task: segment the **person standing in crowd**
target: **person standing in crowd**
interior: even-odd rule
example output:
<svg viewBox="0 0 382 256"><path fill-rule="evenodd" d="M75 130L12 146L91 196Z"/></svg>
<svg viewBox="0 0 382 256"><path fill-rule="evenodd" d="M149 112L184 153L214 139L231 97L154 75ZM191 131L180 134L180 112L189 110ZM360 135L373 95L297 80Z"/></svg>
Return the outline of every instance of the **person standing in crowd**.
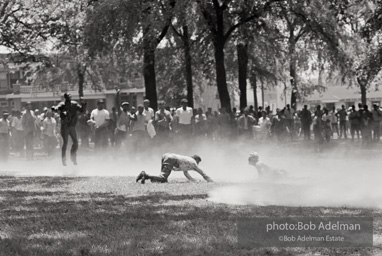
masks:
<svg viewBox="0 0 382 256"><path fill-rule="evenodd" d="M323 111L323 115L321 119L322 123L322 127L323 137L327 142L329 142L332 135L332 130L330 116L329 110L326 108L324 108Z"/></svg>
<svg viewBox="0 0 382 256"><path fill-rule="evenodd" d="M339 138L338 121L338 119L336 115L337 113L335 107L336 106L333 106L332 111L329 112L329 118L330 120L333 133L332 132L333 139L334 137L334 132L336 132L337 136L337 138Z"/></svg>
<svg viewBox="0 0 382 256"><path fill-rule="evenodd" d="M86 103L81 103L81 97L80 99L80 103L75 102L77 101L72 101L72 96L68 93L64 93L64 101L59 103L56 107L52 107L52 111L59 111L60 119L61 124L60 129L61 136L63 141L61 154L63 167L67 165L66 155L66 151L70 135L72 142L72 146L70 152L70 158L74 165L77 165L77 161L78 139L76 130L76 126L78 118L78 112L84 113L86 107Z"/></svg>
<svg viewBox="0 0 382 256"><path fill-rule="evenodd" d="M304 107L300 114L301 120L302 129L304 134L304 140L310 140L311 135L310 134L310 128L312 121L312 115L310 111L308 110L307 105L304 105Z"/></svg>
<svg viewBox="0 0 382 256"><path fill-rule="evenodd" d="M259 118L258 125L254 126L256 133L256 138L259 140L264 141L267 139L269 131L270 125L271 127L271 122L267 115L267 113L266 111L262 111L262 117Z"/></svg>
<svg viewBox="0 0 382 256"><path fill-rule="evenodd" d="M22 117L22 123L24 134L25 143L26 149L26 159L29 160L33 160L34 150L34 138L36 129L36 125L35 121L36 119L34 113L31 109L31 102L27 102L25 107L25 111Z"/></svg>
<svg viewBox="0 0 382 256"><path fill-rule="evenodd" d="M295 112L290 106L290 104L287 104L285 110L284 108L284 113L286 125L289 131L291 138L292 140L293 138L294 129L293 122L293 116Z"/></svg>
<svg viewBox="0 0 382 256"><path fill-rule="evenodd" d="M231 125L231 117L229 113L228 114L226 110L223 106L220 110L220 114L218 119L219 135L219 136L221 140L225 140L229 139L230 135ZM254 112L253 113L254 115Z"/></svg>
<svg viewBox="0 0 382 256"><path fill-rule="evenodd" d="M107 111L104 107L104 102L102 99L97 101L97 108L92 111L90 117L94 125L95 133L95 149L100 150L104 150L107 148L108 144L108 126L110 122L110 116L109 111Z"/></svg>
<svg viewBox="0 0 382 256"><path fill-rule="evenodd" d="M341 110L337 112L336 116L339 117L340 123L340 131L339 138L342 138L342 135L344 135L344 138L347 139L347 133L346 118L348 114L347 113L344 105L342 105L341 108Z"/></svg>
<svg viewBox="0 0 382 256"><path fill-rule="evenodd" d="M146 118L146 123L147 125L150 120L154 120L155 115L154 111L150 106L150 101L147 99L145 99L143 103L144 109L143 113L145 114Z"/></svg>
<svg viewBox="0 0 382 256"><path fill-rule="evenodd" d="M360 119L359 112L355 110L355 105L352 105L350 114L349 115L350 128L351 138L353 142L355 133L357 134L357 139L360 139Z"/></svg>
<svg viewBox="0 0 382 256"><path fill-rule="evenodd" d="M256 124L256 119L253 117L249 115L249 109L246 107L243 114L238 120L238 124L239 134L242 138L247 139L252 139L252 126Z"/></svg>
<svg viewBox="0 0 382 256"><path fill-rule="evenodd" d="M42 123L42 130L45 149L46 152L48 156L52 156L57 145L57 142L56 121L53 117L52 111L48 111L46 112L46 116L44 119Z"/></svg>
<svg viewBox="0 0 382 256"><path fill-rule="evenodd" d="M182 99L181 102L182 107L177 109L176 112L176 118L177 122L178 134L182 139L187 139L191 137L192 131L192 125L193 109L190 107L188 107L188 103L187 99Z"/></svg>
<svg viewBox="0 0 382 256"><path fill-rule="evenodd" d="M198 108L197 113L195 116L194 133L195 136L198 137L205 137L207 133L207 118L205 114L203 112L202 108Z"/></svg>
<svg viewBox="0 0 382 256"><path fill-rule="evenodd" d="M382 113L378 105L374 104L373 106L373 110L371 112L373 116L372 128L373 130L373 141L378 142L380 139L380 133L382 117Z"/></svg>
<svg viewBox="0 0 382 256"><path fill-rule="evenodd" d="M361 125L362 143L364 145L369 145L372 140L372 130L373 114L368 110L368 106L364 104L361 119Z"/></svg>
<svg viewBox="0 0 382 256"><path fill-rule="evenodd" d="M22 121L21 117L21 113L19 110L15 110L14 113L14 115L10 124L11 128L11 132L13 140L13 147L14 152L19 154L19 156L21 156L23 152L24 146L24 138Z"/></svg>
<svg viewBox="0 0 382 256"><path fill-rule="evenodd" d="M8 160L10 151L10 135L11 133L10 124L8 120L9 114L7 111L3 111L2 117L0 120L0 161L6 162Z"/></svg>
<svg viewBox="0 0 382 256"><path fill-rule="evenodd" d="M171 124L173 119L171 113L167 110L165 108L165 103L164 101L160 101L158 102L159 110L155 113L155 117L156 131L157 135L156 136L158 140L163 143L168 141L170 137L171 128Z"/></svg>
<svg viewBox="0 0 382 256"><path fill-rule="evenodd" d="M80 114L78 118L78 129L79 135L81 142L81 147L88 148L89 148L89 141L91 133L91 128L88 124L88 120L90 119L90 114L88 110L87 109L84 113L80 113Z"/></svg>
<svg viewBox="0 0 382 256"><path fill-rule="evenodd" d="M115 131L115 141L116 139L115 145L118 150L126 139L128 133L130 129L130 118L131 116L129 112L130 106L128 102L123 102L120 108L118 108L119 113L118 114L118 118Z"/></svg>
<svg viewBox="0 0 382 256"><path fill-rule="evenodd" d="M112 107L112 112L111 110L110 118L108 126L108 134L110 139L110 143L112 147L114 147L116 142L115 139L115 131L117 126L118 116L117 108L116 107Z"/></svg>
<svg viewBox="0 0 382 256"><path fill-rule="evenodd" d="M276 114L272 119L271 131L272 135L275 139L279 141L283 141L284 140L286 136L285 135L287 131L286 126L285 120L283 112L284 112L284 110L276 109Z"/></svg>
<svg viewBox="0 0 382 256"><path fill-rule="evenodd" d="M131 116L131 120L135 121L134 122L132 128L132 137L133 141L132 145L135 153L141 153L141 151L145 146L148 135L146 129L146 116L144 113L144 109L143 105L138 105L138 110L135 114Z"/></svg>
<svg viewBox="0 0 382 256"><path fill-rule="evenodd" d="M213 114L211 106L210 108L209 106L205 114L207 119L207 137L212 140L213 140L214 127L213 126Z"/></svg>

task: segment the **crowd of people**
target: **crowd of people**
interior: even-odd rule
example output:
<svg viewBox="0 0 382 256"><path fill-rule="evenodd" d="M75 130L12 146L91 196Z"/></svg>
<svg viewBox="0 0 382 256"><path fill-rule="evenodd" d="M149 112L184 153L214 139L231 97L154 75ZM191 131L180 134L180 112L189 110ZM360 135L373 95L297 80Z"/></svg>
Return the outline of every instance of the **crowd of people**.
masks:
<svg viewBox="0 0 382 256"><path fill-rule="evenodd" d="M3 161L8 159L10 152L17 156L32 160L35 148L43 148L47 156L51 157L58 145L62 148L61 155L63 165L67 165L66 151L70 137L73 143L70 152L70 158L73 164L77 164L77 153L78 147L91 148L95 150L104 150L109 147L119 150L124 148L132 153L150 149L154 145L170 143L184 143L190 140L202 139L215 141L224 140L237 140L261 142L271 140L281 143L300 139L308 141L314 138L319 150L325 141L329 142L332 138L348 138L361 140L364 145L379 141L382 117L382 112L379 106L373 105L371 110L365 105L351 106L347 110L343 104L339 110L334 107L330 110L319 105L312 109L305 105L302 110L295 111L288 103L284 109L276 109L274 115L269 107L256 109L252 106L238 111L235 107L231 111L223 108L214 111L209 107L206 112L202 108L194 109L188 106L188 100L182 99L180 108L169 108L164 101L158 101L158 110L154 111L150 106L150 101L146 100L136 109L127 102L119 103L119 92L117 92L116 106L109 111L105 109L105 104L103 100L98 100L96 109L89 111L85 102L79 102L73 101L67 92L64 96L65 100L57 105L49 108L45 107L41 113L38 109L32 111L30 102L26 103L23 110L15 110L10 113L4 111L0 123L0 156Z"/></svg>

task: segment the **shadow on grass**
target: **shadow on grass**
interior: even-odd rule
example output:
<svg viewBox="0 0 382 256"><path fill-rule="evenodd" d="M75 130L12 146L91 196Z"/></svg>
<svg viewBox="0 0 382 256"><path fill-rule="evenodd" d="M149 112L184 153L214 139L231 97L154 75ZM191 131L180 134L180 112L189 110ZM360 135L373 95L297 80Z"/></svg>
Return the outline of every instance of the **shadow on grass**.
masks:
<svg viewBox="0 0 382 256"><path fill-rule="evenodd" d="M124 196L107 193L84 193L76 194L60 191L56 192L16 191L12 190L10 184L18 186L21 181L31 185L37 182L42 186L58 187L78 179L74 178L61 178L62 180L49 181L49 178L32 179L13 181L8 183L10 189L2 188L0 206L0 255L156 255L160 254L167 255L296 255L308 252L314 253L319 251L331 255L337 255L336 249L308 249L304 248L288 249L246 249L237 247L237 234L235 222L238 217L259 216L322 215L320 208L264 207L242 206L229 206L210 203L206 201L207 194L185 195L173 195L162 192L139 196ZM338 250L339 255L346 255L355 253L355 249ZM367 255L373 252L368 248L357 250L362 255ZM367 210L362 210L361 215L372 214Z"/></svg>

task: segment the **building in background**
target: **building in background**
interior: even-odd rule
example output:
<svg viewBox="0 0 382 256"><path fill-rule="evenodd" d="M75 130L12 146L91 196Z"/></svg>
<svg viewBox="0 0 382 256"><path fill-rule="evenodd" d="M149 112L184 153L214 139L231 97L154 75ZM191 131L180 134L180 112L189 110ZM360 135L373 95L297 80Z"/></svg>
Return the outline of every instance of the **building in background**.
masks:
<svg viewBox="0 0 382 256"><path fill-rule="evenodd" d="M17 109L21 110L25 102L32 101L32 109L38 109L42 110L45 106L49 108L63 100L63 94L67 92L71 93L73 100L79 100L78 85L70 78L57 81L57 85L49 86L37 83L33 85L28 83L23 70L10 63L5 64L0 62L0 111L7 110ZM108 111L115 106L116 87L121 88L121 101L129 101L130 105L135 107L139 104L143 103L145 90L143 77L138 73L134 73L116 83L106 83L102 86L95 88L91 82L87 81L84 85L84 98L88 103L88 109L96 108L96 104L97 100L101 99L105 100Z"/></svg>

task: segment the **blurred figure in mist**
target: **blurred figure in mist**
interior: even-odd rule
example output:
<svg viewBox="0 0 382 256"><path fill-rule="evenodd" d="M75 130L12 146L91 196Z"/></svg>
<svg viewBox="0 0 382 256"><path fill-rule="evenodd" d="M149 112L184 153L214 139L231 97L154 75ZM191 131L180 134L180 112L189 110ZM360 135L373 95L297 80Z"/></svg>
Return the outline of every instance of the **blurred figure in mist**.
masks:
<svg viewBox="0 0 382 256"><path fill-rule="evenodd" d="M24 135L21 116L21 111L17 110L15 110L14 115L10 124L13 142L13 151L19 155L21 157L23 153L24 147Z"/></svg>
<svg viewBox="0 0 382 256"><path fill-rule="evenodd" d="M256 139L261 140L259 141L264 141L268 138L269 132L270 126L271 128L271 123L270 119L269 119L266 111L261 111L262 117L259 118L258 125L255 125L254 127L256 135Z"/></svg>
<svg viewBox="0 0 382 256"><path fill-rule="evenodd" d="M327 108L324 108L323 110L323 114L321 120L322 118L322 126L323 138L328 142L329 142L332 135L332 130L330 116L329 112Z"/></svg>
<svg viewBox="0 0 382 256"><path fill-rule="evenodd" d="M368 145L371 143L372 139L372 130L373 114L368 110L368 106L364 104L361 119L361 124L362 144L364 145Z"/></svg>
<svg viewBox="0 0 382 256"><path fill-rule="evenodd" d="M285 109L284 110L285 122L289 132L289 134L291 137L291 139L293 139L294 131L293 121L293 117L295 112L293 108L290 107L290 104L287 104Z"/></svg>
<svg viewBox="0 0 382 256"><path fill-rule="evenodd" d="M301 133L301 119L299 113L300 115L300 111L298 111L294 113L293 118L293 120L294 134L295 132L294 136L299 137L300 137Z"/></svg>
<svg viewBox="0 0 382 256"><path fill-rule="evenodd" d="M159 109L155 114L156 134L156 138L159 142L160 143L164 143L169 142L170 137L171 127L173 119L171 112L165 109L165 102L163 101L159 101L158 104Z"/></svg>
<svg viewBox="0 0 382 256"><path fill-rule="evenodd" d="M253 116L249 115L249 109L246 107L244 110L244 111L242 116L238 118L238 125L239 135L241 138L242 139L253 139L252 128L252 126L256 124L256 120Z"/></svg>
<svg viewBox="0 0 382 256"><path fill-rule="evenodd" d="M203 112L202 108L198 108L197 113L195 116L194 121L194 136L199 137L197 138L202 139L206 137L207 135L207 128L208 130L207 123L207 118L205 114Z"/></svg>
<svg viewBox="0 0 382 256"><path fill-rule="evenodd" d="M321 107L322 106L318 105L316 111L315 110L315 115L312 122L313 126L314 137L316 144L316 151L322 151L323 147L324 139L323 132L322 117L324 113L321 109Z"/></svg>
<svg viewBox="0 0 382 256"><path fill-rule="evenodd" d="M141 154L143 149L144 151L146 144L147 139L148 141L148 135L146 129L146 116L144 113L144 109L143 105L138 105L138 111L131 116L131 120L134 121L132 128L132 148L135 154Z"/></svg>
<svg viewBox="0 0 382 256"><path fill-rule="evenodd" d="M86 103L81 103L82 99L80 97L80 104L72 100L71 94L65 92L64 97L64 102L60 102L56 107L52 107L52 110L59 111L60 121L60 131L63 142L62 145L62 149L61 154L63 167L67 165L66 158L66 151L69 140L69 135L73 143L70 152L70 158L74 165L77 165L77 161L78 139L76 130L76 126L78 119L78 114L79 112L83 113L86 108Z"/></svg>
<svg viewBox="0 0 382 256"><path fill-rule="evenodd" d="M340 124L339 138L342 138L342 135L344 135L344 138L347 139L347 132L346 119L348 114L347 113L345 107L345 105L342 105L340 110L336 113L336 116L339 118Z"/></svg>
<svg viewBox="0 0 382 256"><path fill-rule="evenodd" d="M34 152L34 139L36 128L36 124L35 122L36 118L33 111L31 109L31 102L27 102L25 106L25 111L22 116L22 123L24 134L25 143L26 151L26 159L29 160L33 160Z"/></svg>
<svg viewBox="0 0 382 256"><path fill-rule="evenodd" d="M271 133L273 138L278 141L284 141L285 137L286 139L286 134L288 133L287 128L285 121L284 115L283 114L283 110L277 109L276 110L276 115L272 118Z"/></svg>
<svg viewBox="0 0 382 256"><path fill-rule="evenodd" d="M373 105L373 109L371 112L373 116L372 128L373 130L373 141L378 142L380 139L380 133L382 117L382 112L378 105L376 104Z"/></svg>
<svg viewBox="0 0 382 256"><path fill-rule="evenodd" d="M115 138L115 130L117 126L118 116L117 108L116 107L112 107L112 111L110 115L110 118L108 126L108 132L110 141L110 145L113 147L114 147L116 143Z"/></svg>
<svg viewBox="0 0 382 256"><path fill-rule="evenodd" d="M181 102L182 107L178 108L176 111L176 120L178 132L178 136L182 141L187 140L191 137L192 131L192 127L193 109L190 107L188 107L188 103L187 99L182 99Z"/></svg>
<svg viewBox="0 0 382 256"><path fill-rule="evenodd" d="M106 150L106 149L108 145L108 139L109 137L108 128L110 121L110 116L109 111L107 111L104 107L104 102L102 99L97 101L97 108L92 111L91 113L91 117L90 117L94 125L95 133L94 142L96 151L97 150Z"/></svg>
<svg viewBox="0 0 382 256"><path fill-rule="evenodd" d="M10 123L8 120L9 114L7 111L3 111L2 116L0 119L0 161L4 162L8 161L10 150L10 138L11 132Z"/></svg>
<svg viewBox="0 0 382 256"><path fill-rule="evenodd" d="M86 109L85 113L81 113L78 118L78 132L80 137L81 143L81 147L89 148L89 140L91 136L91 128L87 123L90 118L90 113Z"/></svg>
<svg viewBox="0 0 382 256"><path fill-rule="evenodd" d="M230 138L231 128L231 117L229 113L228 114L226 110L223 106L220 110L220 113L218 117L218 129L219 127L218 133L220 140L227 140Z"/></svg>
<svg viewBox="0 0 382 256"><path fill-rule="evenodd" d="M310 111L308 110L307 105L306 106L305 104L303 109L300 113L301 123L302 129L304 136L304 140L311 140L310 129L312 121L312 115Z"/></svg>
<svg viewBox="0 0 382 256"><path fill-rule="evenodd" d="M333 131L333 139L334 137L334 132L338 133L337 134L337 138L339 138L339 136L338 121L337 112L335 106L333 106L332 110L329 114L329 119L330 117L331 124Z"/></svg>
<svg viewBox="0 0 382 256"><path fill-rule="evenodd" d="M44 140L44 147L45 151L48 156L52 156L53 155L57 145L57 136L56 125L57 127L56 121L53 117L53 115L52 111L47 111L46 116L42 123L42 132Z"/></svg>
<svg viewBox="0 0 382 256"><path fill-rule="evenodd" d="M355 106L356 105L352 105L351 110L349 116L350 128L351 138L353 142L355 133L357 134L357 139L360 139L360 115L358 111L356 111Z"/></svg>
<svg viewBox="0 0 382 256"><path fill-rule="evenodd" d="M259 161L259 157L258 153L254 152L251 152L248 159L248 163L256 168L258 175L260 181L273 181L287 177L287 173L285 170L272 168L269 166Z"/></svg>
<svg viewBox="0 0 382 256"><path fill-rule="evenodd" d="M126 142L128 133L129 133L130 129L130 124L131 114L129 113L130 107L130 106L129 102L123 102L118 110L118 117L116 125L115 134L115 148L120 149L123 142Z"/></svg>
<svg viewBox="0 0 382 256"><path fill-rule="evenodd" d="M213 117L214 113L213 115L212 108L210 107L209 106L205 114L206 115L207 123L207 137L212 140L213 140L213 134L214 130Z"/></svg>

